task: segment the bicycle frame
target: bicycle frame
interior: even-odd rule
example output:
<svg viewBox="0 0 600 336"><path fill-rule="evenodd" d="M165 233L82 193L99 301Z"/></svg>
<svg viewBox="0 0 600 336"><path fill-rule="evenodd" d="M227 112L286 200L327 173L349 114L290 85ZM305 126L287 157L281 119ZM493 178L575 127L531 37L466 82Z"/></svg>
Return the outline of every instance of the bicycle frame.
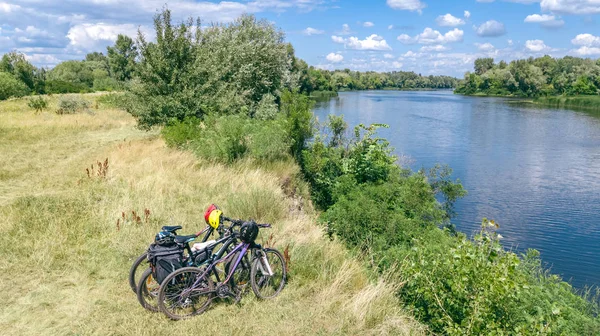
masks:
<svg viewBox="0 0 600 336"><path fill-rule="evenodd" d="M199 285L200 280L206 276L212 271L216 276L218 281L222 283L227 283L236 270L239 264L249 248L250 244L246 243L240 243L231 251L225 256L211 263L202 275L198 277L190 289L186 290L187 293L182 293L182 297L192 291L199 291L195 288ZM241 251L241 252L229 272L226 279L221 282L217 272L215 272L215 266L220 263L234 255L237 251ZM225 249L229 244L225 244L221 250ZM215 292L213 290L209 292Z"/></svg>

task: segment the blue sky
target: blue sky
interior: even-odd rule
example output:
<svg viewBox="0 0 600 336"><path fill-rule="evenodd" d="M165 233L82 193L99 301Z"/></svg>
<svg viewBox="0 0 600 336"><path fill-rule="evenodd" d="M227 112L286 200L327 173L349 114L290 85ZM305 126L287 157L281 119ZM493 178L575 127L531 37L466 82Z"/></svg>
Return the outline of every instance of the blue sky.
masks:
<svg viewBox="0 0 600 336"><path fill-rule="evenodd" d="M189 16L199 16L206 22L214 21L229 22L242 13L250 13L273 22L285 32L287 40L294 45L297 55L312 65L322 68L385 71L399 70L414 71L425 74L444 74L461 77L471 67L476 57L493 57L497 60L509 60L547 54L559 57L566 55L600 58L600 0L389 0L358 1L354 0L252 0L248 1L140 0L0 0L0 53L16 50L24 52L35 65L50 67L63 60L82 59L89 51L103 51L122 33L134 36L137 29L150 33L153 14L167 2L177 21Z"/></svg>

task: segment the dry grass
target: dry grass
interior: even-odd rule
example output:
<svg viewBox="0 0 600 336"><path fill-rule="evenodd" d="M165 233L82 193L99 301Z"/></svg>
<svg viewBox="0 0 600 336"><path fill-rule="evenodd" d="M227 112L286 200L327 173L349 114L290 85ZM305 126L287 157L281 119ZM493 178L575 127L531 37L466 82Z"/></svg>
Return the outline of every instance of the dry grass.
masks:
<svg viewBox="0 0 600 336"><path fill-rule="evenodd" d="M298 169L292 162L275 164L267 170L244 162L231 167L199 161L189 153L168 149L156 135L136 130L132 119L122 111L97 109L94 114L56 115L51 111L36 115L28 109L24 100L0 102L0 221L0 269L4 278L0 285L0 329L4 335L43 334L53 335L76 334L129 335L152 334L255 334L259 335L372 334L423 334L425 329L401 309L392 287L383 281L371 280L365 268L348 254L340 244L328 241L314 221L314 215L310 209L298 210L298 201L285 196L281 183ZM258 301L248 294L239 306L220 302L203 315L187 321L171 322L161 315L148 313L137 302L127 283L127 273L133 259L145 249L161 225L182 224L185 232L195 231L204 226L201 220L203 209L211 202L219 203L229 217L250 218L274 224L273 235L278 249L290 245L290 282L280 296L272 301ZM111 164L104 178L88 178L85 170L91 163L106 160ZM141 215L141 220L130 219Z"/></svg>

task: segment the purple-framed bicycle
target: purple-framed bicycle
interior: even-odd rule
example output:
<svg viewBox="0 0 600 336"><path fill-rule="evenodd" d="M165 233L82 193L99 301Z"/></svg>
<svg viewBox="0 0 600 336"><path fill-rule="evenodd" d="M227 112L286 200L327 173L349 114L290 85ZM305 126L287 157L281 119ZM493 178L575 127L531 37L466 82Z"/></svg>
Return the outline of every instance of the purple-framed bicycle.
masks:
<svg viewBox="0 0 600 336"><path fill-rule="evenodd" d="M239 267L249 253L252 257L249 279L252 290L257 297L263 299L275 298L284 289L287 274L284 256L276 249L264 248L254 242L260 228L270 228L271 224L257 224L251 220L246 222L224 218L233 223L232 227L238 225L241 229L233 234L242 242L237 245L223 257L217 257L224 254L218 252L213 255L213 260L205 267L188 267L182 268L172 273L163 281L158 294L158 305L161 311L171 319L178 320L198 315L206 311L214 299L218 298L223 299L232 298L236 301L239 301L248 278L247 274L241 275L240 271L247 272L246 268ZM221 273L216 266L226 263L225 272L226 278L221 281ZM227 243L220 249L228 249Z"/></svg>

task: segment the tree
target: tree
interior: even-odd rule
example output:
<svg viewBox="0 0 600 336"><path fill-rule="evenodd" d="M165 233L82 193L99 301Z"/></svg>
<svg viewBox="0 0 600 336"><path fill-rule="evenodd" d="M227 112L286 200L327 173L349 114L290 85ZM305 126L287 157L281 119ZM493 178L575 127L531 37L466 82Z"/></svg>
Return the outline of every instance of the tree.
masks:
<svg viewBox="0 0 600 336"><path fill-rule="evenodd" d="M135 72L136 66L136 59L138 56L138 50L133 41L130 37L120 34L119 34L113 47L107 47L108 60L111 76L120 81L124 81L131 80Z"/></svg>
<svg viewBox="0 0 600 336"><path fill-rule="evenodd" d="M21 81L16 78L10 73L0 71L0 100L2 100L13 97L21 97L27 95L29 91L28 87Z"/></svg>
<svg viewBox="0 0 600 336"><path fill-rule="evenodd" d="M0 70L11 74L17 79L23 82L30 90L35 88L35 73L37 69L27 60L24 54L14 51L8 53L4 55L0 61Z"/></svg>
<svg viewBox="0 0 600 336"><path fill-rule="evenodd" d="M195 25L192 19L174 26L171 21L171 12L166 9L154 16L154 26L156 33L156 42L148 42L143 33L139 30L137 42L140 60L137 70L140 83L132 88L134 101L129 110L137 119L140 127L147 129L155 125L165 124L174 119L182 121L189 117L201 118L205 112L201 92L202 85L206 83L207 74L202 74L202 68L194 70L194 65L197 55L197 50L201 33L199 19Z"/></svg>
<svg viewBox="0 0 600 336"><path fill-rule="evenodd" d="M479 58L475 60L474 66L475 72L477 75L481 75L490 70L494 67L494 59L492 58Z"/></svg>

